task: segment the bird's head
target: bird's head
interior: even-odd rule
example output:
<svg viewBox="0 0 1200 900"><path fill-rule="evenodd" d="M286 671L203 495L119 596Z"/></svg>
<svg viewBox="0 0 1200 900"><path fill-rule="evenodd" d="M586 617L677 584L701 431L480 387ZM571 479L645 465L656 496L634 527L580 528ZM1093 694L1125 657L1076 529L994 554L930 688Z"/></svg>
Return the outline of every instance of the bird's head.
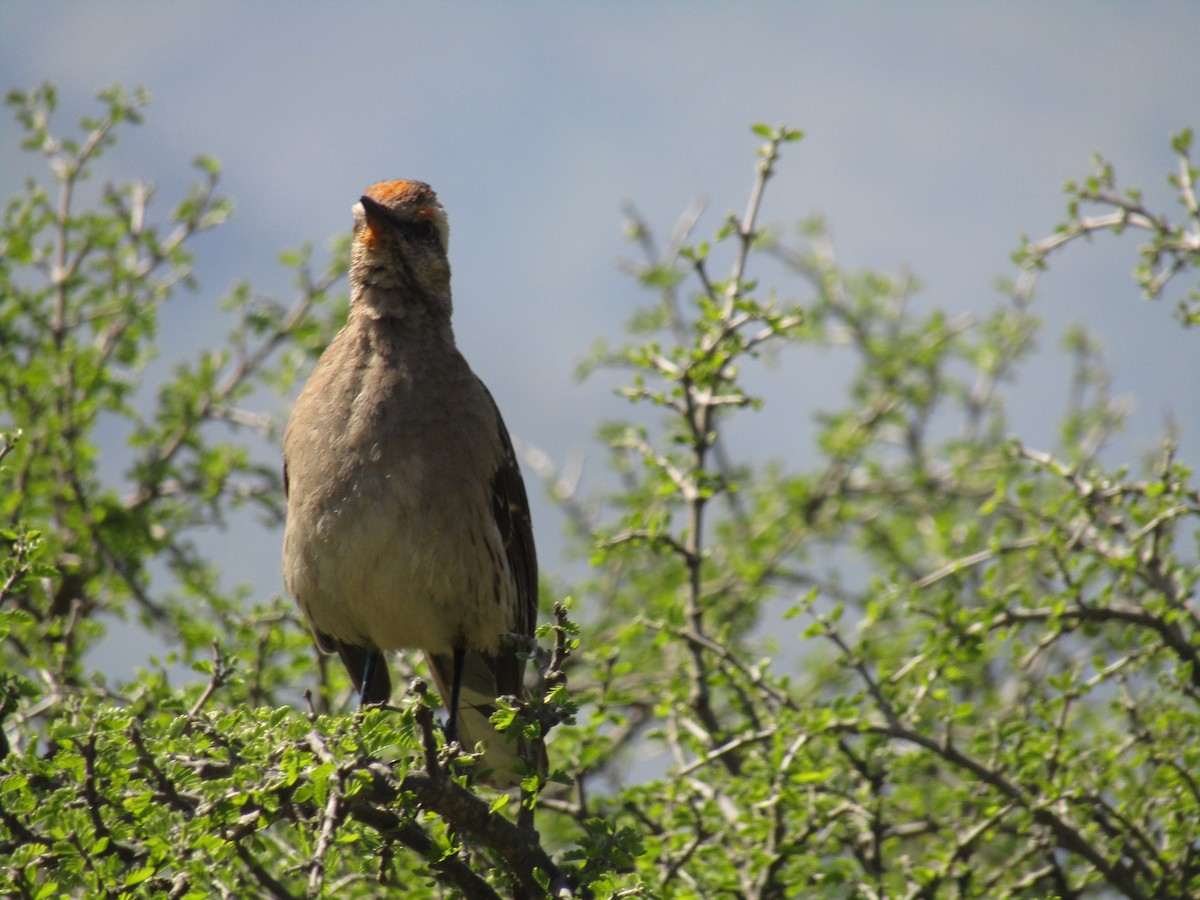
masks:
<svg viewBox="0 0 1200 900"><path fill-rule="evenodd" d="M418 309L450 315L450 268L447 256L449 225L445 211L430 186L420 181L396 180L374 184L367 189L353 208L354 227L350 274L354 302L367 304L376 316L404 317Z"/></svg>

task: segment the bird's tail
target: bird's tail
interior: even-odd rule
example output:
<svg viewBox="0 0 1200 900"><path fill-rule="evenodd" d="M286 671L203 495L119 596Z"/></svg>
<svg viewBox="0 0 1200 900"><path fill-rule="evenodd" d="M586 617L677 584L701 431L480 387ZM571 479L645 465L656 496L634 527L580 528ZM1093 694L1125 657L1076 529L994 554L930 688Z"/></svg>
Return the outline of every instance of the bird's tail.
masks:
<svg viewBox="0 0 1200 900"><path fill-rule="evenodd" d="M511 651L502 651L499 656L468 650L463 655L457 714L457 737L465 749L472 750L481 742L485 745L481 766L492 771L483 781L495 787L510 788L519 783L527 766L544 773L546 766L545 748L540 739L532 740L524 736L516 724L504 732L498 732L488 719L498 710L497 698L503 695L519 696L523 690L524 663ZM425 653L426 657L443 702L449 707L454 679L454 655Z"/></svg>
<svg viewBox="0 0 1200 900"><path fill-rule="evenodd" d="M336 650L349 674L362 705L386 704L391 697L392 686L387 661L381 651L365 647L345 643L322 633L316 632L319 646L327 652Z"/></svg>

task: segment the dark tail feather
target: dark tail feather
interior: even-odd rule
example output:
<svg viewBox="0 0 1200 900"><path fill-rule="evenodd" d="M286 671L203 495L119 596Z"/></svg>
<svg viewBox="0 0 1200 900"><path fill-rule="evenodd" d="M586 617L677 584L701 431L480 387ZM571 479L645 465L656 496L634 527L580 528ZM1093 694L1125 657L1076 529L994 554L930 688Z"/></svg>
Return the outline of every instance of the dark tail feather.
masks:
<svg viewBox="0 0 1200 900"><path fill-rule="evenodd" d="M335 639L330 639L347 670L360 697L361 706L386 703L390 699L392 688L387 661L382 652L357 645L346 644Z"/></svg>
<svg viewBox="0 0 1200 900"><path fill-rule="evenodd" d="M497 732L488 719L497 709L496 698L503 695L519 696L522 692L523 662L510 652L498 657L474 651L462 653L463 666L460 683L456 723L458 740L467 750L473 750L478 742L486 745L481 765L493 771L486 781L493 786L504 788L515 786L521 779L521 761L541 771L545 770L545 752L541 742L526 739L515 725L504 733ZM439 691L445 703L449 705L454 681L454 655L425 654Z"/></svg>

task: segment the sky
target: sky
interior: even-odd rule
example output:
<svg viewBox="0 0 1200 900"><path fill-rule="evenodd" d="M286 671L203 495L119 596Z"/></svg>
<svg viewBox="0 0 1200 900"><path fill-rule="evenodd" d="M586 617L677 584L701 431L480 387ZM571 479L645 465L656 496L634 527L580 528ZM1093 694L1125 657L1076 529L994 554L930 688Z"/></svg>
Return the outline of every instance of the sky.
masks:
<svg viewBox="0 0 1200 900"><path fill-rule="evenodd" d="M0 2L0 88L29 90L45 79L58 85L60 129L97 110L95 90L115 82L144 86L154 98L144 121L101 161L97 177L154 181L164 212L191 180L190 159L203 152L222 161L222 190L237 202L233 220L193 244L201 289L178 297L164 312L160 334L165 362L218 343L228 327L217 305L232 283L248 278L259 293L288 299L291 276L276 262L280 252L312 240L320 257L330 238L349 229L351 204L374 181L406 177L432 183L449 213L458 344L494 393L514 435L560 464L583 458L585 484L604 466L594 427L629 412L604 376L580 385L574 368L598 338L616 339L631 310L650 299L621 270L619 261L637 255L624 237L623 203L630 202L664 235L693 200L707 198L701 237L746 203L755 161L751 123L785 123L806 131L804 142L788 145L763 203L762 221L786 227L817 213L829 223L838 257L848 266L913 271L924 286L917 302L955 314L982 314L1001 301L995 280L1016 274L1009 258L1023 234L1045 236L1064 215L1063 182L1087 174L1093 151L1103 152L1124 182L1144 187L1148 203L1179 214L1164 177L1174 167L1169 135L1200 120L1200 80L1193 74L1200 3L633 3L172 3ZM1033 446L1053 447L1070 371L1057 349L1064 328L1084 322L1105 346L1117 393L1130 404L1128 430L1108 458L1136 462L1175 422L1186 457L1200 458L1200 383L1195 334L1179 328L1168 302L1143 302L1130 278L1136 245L1103 237L1060 258L1040 283L1036 308L1047 324L1040 351L1011 393L1013 428ZM813 415L842 402L845 371L817 354L771 372L767 408L745 424L738 450L801 467L812 458ZM278 533L238 519L226 534L208 536L230 582L249 581L259 596L281 591ZM45 176L35 156L17 150L17 125L0 118L0 190L9 197L29 175ZM560 517L531 484L543 569L563 571Z"/></svg>

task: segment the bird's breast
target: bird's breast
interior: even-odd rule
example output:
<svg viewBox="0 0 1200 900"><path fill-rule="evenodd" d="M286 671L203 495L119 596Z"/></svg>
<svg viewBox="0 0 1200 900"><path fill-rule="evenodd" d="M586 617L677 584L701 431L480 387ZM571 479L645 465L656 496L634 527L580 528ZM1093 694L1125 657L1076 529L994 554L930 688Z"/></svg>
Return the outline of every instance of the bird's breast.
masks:
<svg viewBox="0 0 1200 900"><path fill-rule="evenodd" d="M471 401L457 366L414 368L412 361L378 367L380 360L365 359L324 374L326 385L308 383L328 402L311 407L319 413L290 422L284 445L289 477L288 522L285 538L285 580L316 628L343 640L389 649L411 646L442 653L463 642L476 649L494 650L502 634L515 629L515 587L492 510L490 491L495 464L496 423L485 414L491 406ZM458 394L463 402L446 401Z"/></svg>

